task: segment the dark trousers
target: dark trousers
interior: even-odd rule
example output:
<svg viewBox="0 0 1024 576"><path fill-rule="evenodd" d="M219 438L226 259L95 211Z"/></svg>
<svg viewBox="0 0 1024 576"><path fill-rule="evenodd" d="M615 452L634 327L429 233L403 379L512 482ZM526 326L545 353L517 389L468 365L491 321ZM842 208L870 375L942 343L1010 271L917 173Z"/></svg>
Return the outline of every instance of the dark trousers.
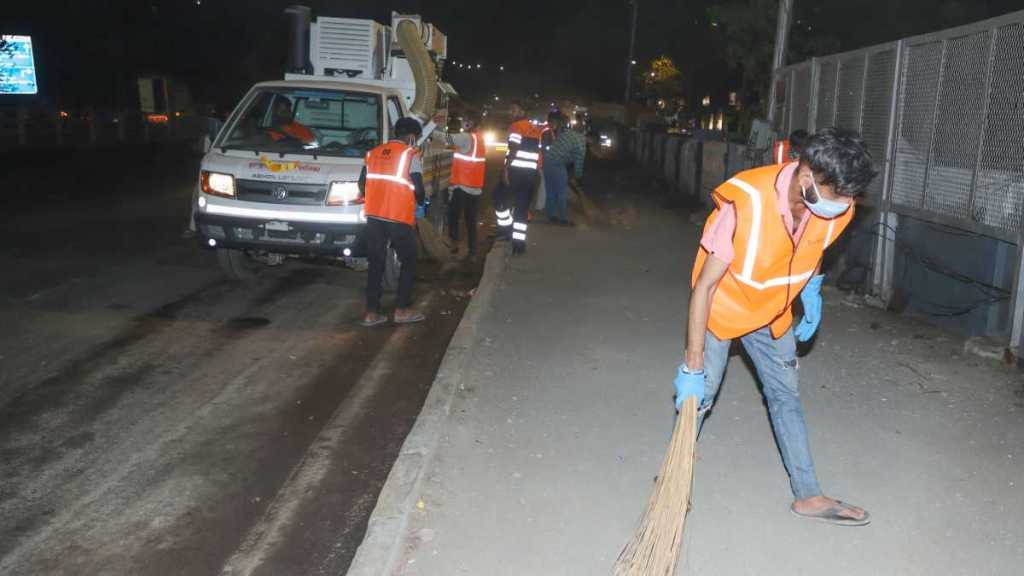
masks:
<svg viewBox="0 0 1024 576"><path fill-rule="evenodd" d="M448 225L449 235L454 244L458 242L460 233L460 216L465 219L468 247L470 252L475 252L476 247L478 210L480 196L470 194L458 186L451 189L451 196L448 208Z"/></svg>
<svg viewBox="0 0 1024 576"><path fill-rule="evenodd" d="M509 186L505 185L503 179L499 179L492 192L492 201L495 211L498 239L510 239L513 221L512 218L512 204L509 200L510 192Z"/></svg>
<svg viewBox="0 0 1024 576"><path fill-rule="evenodd" d="M407 224L372 218L367 219L364 233L369 264L366 297L367 311L379 312L382 293L382 281L385 270L389 244L395 250L400 266L396 303L396 308L406 308L412 304L412 293L416 269L417 249L417 242L414 228Z"/></svg>
<svg viewBox="0 0 1024 576"><path fill-rule="evenodd" d="M513 244L525 245L527 237L527 232L529 212L529 208L532 201L537 172L538 171L524 168L509 168L509 175L510 184L508 192L512 202L514 203L512 213L513 222L512 227L512 238Z"/></svg>

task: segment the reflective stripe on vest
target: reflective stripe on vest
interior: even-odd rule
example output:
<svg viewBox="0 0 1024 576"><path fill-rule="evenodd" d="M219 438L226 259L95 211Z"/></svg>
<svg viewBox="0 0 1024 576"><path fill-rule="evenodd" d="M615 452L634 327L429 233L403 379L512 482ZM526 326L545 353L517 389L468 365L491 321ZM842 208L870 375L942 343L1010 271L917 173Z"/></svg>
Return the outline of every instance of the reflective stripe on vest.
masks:
<svg viewBox="0 0 1024 576"><path fill-rule="evenodd" d="M716 204L732 203L736 213L736 226L733 243L736 255L714 293L707 328L720 339L732 339L770 325L774 336L778 339L792 324L791 303L814 273L826 248L831 245L853 218L853 206L843 216L829 220L812 215L796 247L778 210L778 195L774 185L784 165L774 165L743 172L720 186L714 194ZM708 255L707 250L700 248L691 281L694 286ZM708 228L713 224L720 212L717 208L708 219Z"/></svg>
<svg viewBox="0 0 1024 576"><path fill-rule="evenodd" d="M409 169L415 149L400 142L389 142L373 149L367 154L366 165L365 208L366 215L411 225L415 224L415 186L410 178Z"/></svg>
<svg viewBox="0 0 1024 576"><path fill-rule="evenodd" d="M483 144L478 133L474 132L470 134L473 144L469 156L456 152L453 156L450 180L451 185L462 185L474 188L483 188L486 168L486 148Z"/></svg>
<svg viewBox="0 0 1024 576"><path fill-rule="evenodd" d="M790 150L790 144L789 140L776 141L775 147L774 162L776 164L782 164L787 162L791 159L789 158Z"/></svg>

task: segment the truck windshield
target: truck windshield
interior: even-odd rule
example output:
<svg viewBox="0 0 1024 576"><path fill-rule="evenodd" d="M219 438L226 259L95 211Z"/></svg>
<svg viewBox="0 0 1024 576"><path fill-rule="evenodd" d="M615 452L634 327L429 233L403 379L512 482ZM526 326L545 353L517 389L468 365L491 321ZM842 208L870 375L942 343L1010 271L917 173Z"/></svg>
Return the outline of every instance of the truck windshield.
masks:
<svg viewBox="0 0 1024 576"><path fill-rule="evenodd" d="M262 89L251 95L248 103L229 132L216 146L237 149L272 152L360 158L381 142L381 129L380 96L372 94L343 91L280 87Z"/></svg>

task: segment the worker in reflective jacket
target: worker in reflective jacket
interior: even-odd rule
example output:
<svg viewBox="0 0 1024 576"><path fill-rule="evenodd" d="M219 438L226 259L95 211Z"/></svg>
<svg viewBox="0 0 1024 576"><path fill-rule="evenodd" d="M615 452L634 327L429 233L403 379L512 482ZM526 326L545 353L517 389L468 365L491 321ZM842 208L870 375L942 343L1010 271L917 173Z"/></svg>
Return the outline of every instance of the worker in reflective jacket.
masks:
<svg viewBox="0 0 1024 576"><path fill-rule="evenodd" d="M728 360L731 339L740 339L757 369L779 451L789 475L794 499L791 509L798 516L843 525L865 525L871 520L865 510L822 495L817 479L798 390L798 365L795 342L811 340L821 319L821 262L824 250L834 243L853 218L855 198L861 194L876 174L870 156L858 133L828 128L811 137L798 160L744 171L719 186L714 193L716 208L707 220L693 270L685 357L675 380L677 407L687 395L700 398L699 422L714 403ZM792 302L799 294L803 304L804 316L793 330Z"/></svg>
<svg viewBox="0 0 1024 576"><path fill-rule="evenodd" d="M316 136L308 127L294 120L292 105L286 97L279 97L273 106L273 127L267 132L274 141L295 140L305 144L316 142Z"/></svg>
<svg viewBox="0 0 1024 576"><path fill-rule="evenodd" d="M452 253L457 255L460 230L460 218L465 219L468 253L471 258L476 254L477 224L477 217L479 202L484 186L486 166L486 146L482 136L473 125L468 133L449 132L445 135L450 147L454 149L450 179L449 192L448 223L449 236L452 241Z"/></svg>
<svg viewBox="0 0 1024 576"><path fill-rule="evenodd" d="M539 184L540 173L542 128L529 121L526 117L522 107L514 104L513 115L515 119L508 131L508 151L502 174L502 179L506 189L504 212L498 212L500 228L505 221L511 224L511 238L513 246L513 254L525 254L527 243L528 213L534 192ZM511 222L508 218L508 203L512 202Z"/></svg>
<svg viewBox="0 0 1024 576"><path fill-rule="evenodd" d="M773 155L772 164L780 164L789 162L799 159L800 152L806 144L809 137L808 131L799 129L791 132L788 139L775 141L773 148Z"/></svg>
<svg viewBox="0 0 1024 576"><path fill-rule="evenodd" d="M394 322L401 325L425 320L424 315L411 307L417 255L417 240L414 227L418 215L422 212L425 195L422 174L422 165L415 145L422 131L420 122L408 117L396 121L391 140L369 151L359 181L359 189L363 192L367 222L363 231L369 264L366 297L366 309L362 325L373 326L388 322L386 317L380 313L382 286L389 246L395 250L400 266Z"/></svg>

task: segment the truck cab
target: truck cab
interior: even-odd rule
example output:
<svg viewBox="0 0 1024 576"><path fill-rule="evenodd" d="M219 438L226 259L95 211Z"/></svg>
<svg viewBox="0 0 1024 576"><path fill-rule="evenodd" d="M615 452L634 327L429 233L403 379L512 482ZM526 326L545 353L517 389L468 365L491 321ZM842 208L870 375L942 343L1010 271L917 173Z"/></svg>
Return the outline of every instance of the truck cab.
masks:
<svg viewBox="0 0 1024 576"><path fill-rule="evenodd" d="M379 63L392 59L384 70L364 75L346 67L340 74L314 67L308 73L288 73L284 80L259 83L252 87L233 111L202 160L193 209L197 233L204 245L216 250L224 272L237 279L250 278L260 266L280 264L289 256L318 256L336 259L358 268L364 255L359 239L366 222L363 196L357 184L368 151L388 140L398 119L412 114L411 105L416 93L416 80L392 54L390 36L382 34L367 45L367 56ZM420 145L428 196L446 188L452 155L441 140L428 138ZM337 32L339 23L380 33L385 28L373 21L321 18L313 26L312 49L332 39L316 31ZM431 90L444 91L443 85L432 78ZM314 64L322 61L324 55L313 52ZM443 104L444 93L435 98ZM405 50L425 48L404 46Z"/></svg>

